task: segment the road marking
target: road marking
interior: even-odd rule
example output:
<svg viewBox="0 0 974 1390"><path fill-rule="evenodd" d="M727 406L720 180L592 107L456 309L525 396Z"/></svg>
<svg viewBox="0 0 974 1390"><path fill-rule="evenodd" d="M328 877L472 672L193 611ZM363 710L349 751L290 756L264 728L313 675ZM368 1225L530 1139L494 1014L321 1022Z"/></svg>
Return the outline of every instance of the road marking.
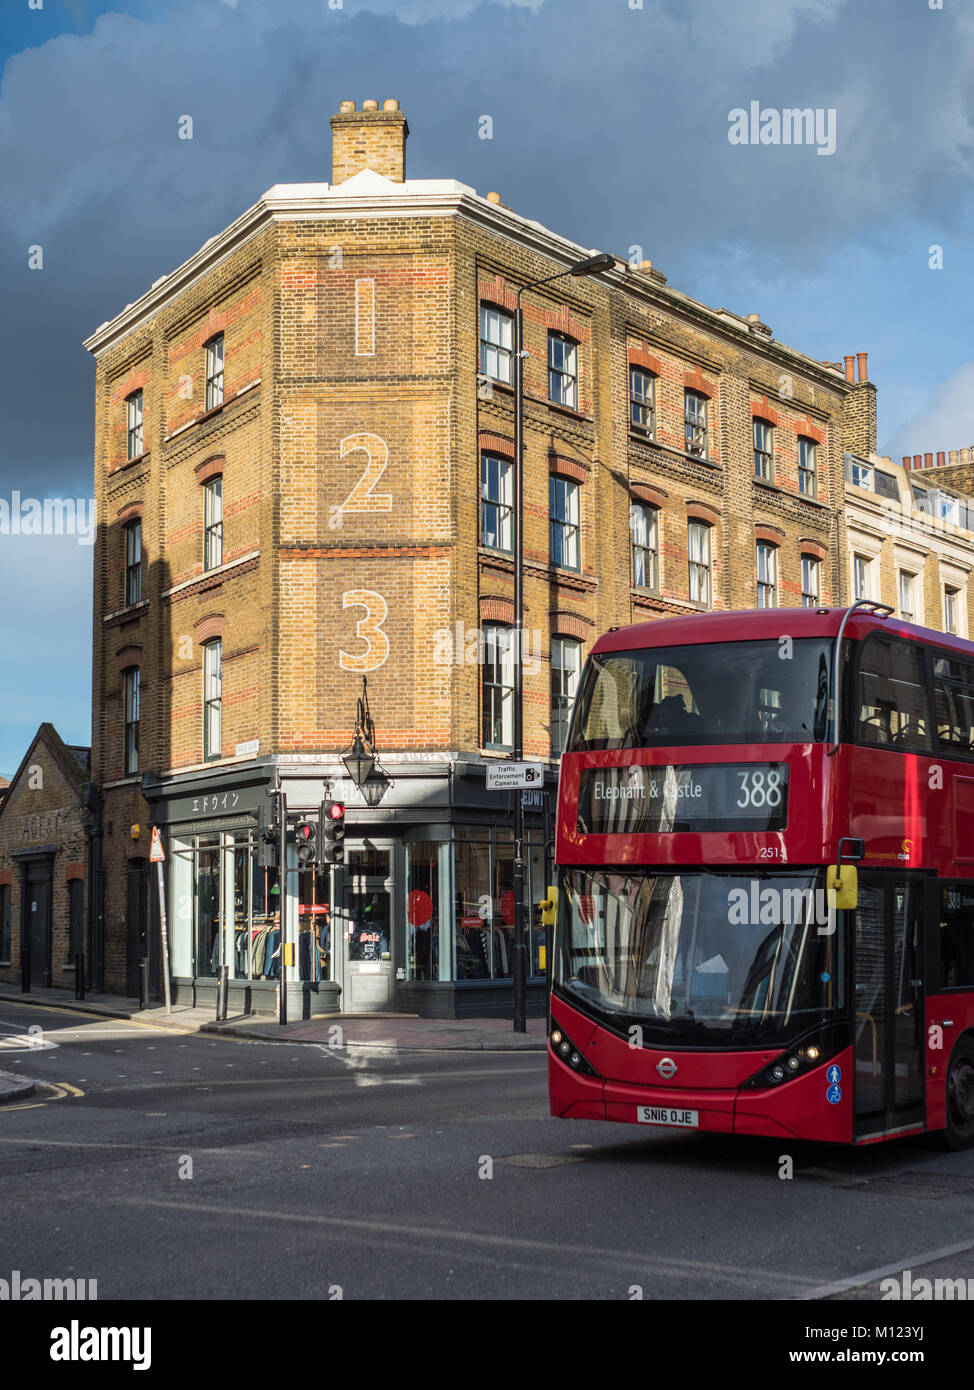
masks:
<svg viewBox="0 0 974 1390"><path fill-rule="evenodd" d="M796 1296L800 1300L821 1300L842 1292L869 1284L887 1276L899 1273L905 1269L914 1269L944 1258L974 1250L974 1241L968 1241L922 1253L828 1284L817 1287Z"/></svg>
<svg viewBox="0 0 974 1390"><path fill-rule="evenodd" d="M263 1208L240 1208L208 1203L175 1202L141 1196L132 1198L105 1194L105 1202L138 1208L151 1207L182 1213L198 1213L300 1225L308 1224L386 1239L391 1235L405 1238L451 1242L523 1253L540 1253L564 1260L573 1257L596 1259L628 1269L690 1277L708 1273L724 1277L728 1282L753 1281L755 1273L754 1265L740 1266L675 1257L653 1257L644 1250L634 1251L571 1244L439 1227L412 1225L397 1222L330 1216L309 1212L296 1213L267 1211ZM764 1271L769 1277L786 1284L801 1283L801 1276L781 1271Z"/></svg>

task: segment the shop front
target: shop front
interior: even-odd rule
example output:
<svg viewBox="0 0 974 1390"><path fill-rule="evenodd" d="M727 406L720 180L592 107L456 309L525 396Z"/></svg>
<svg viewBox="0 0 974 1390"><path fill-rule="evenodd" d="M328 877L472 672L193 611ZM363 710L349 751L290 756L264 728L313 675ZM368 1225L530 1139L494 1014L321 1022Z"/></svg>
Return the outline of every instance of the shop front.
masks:
<svg viewBox="0 0 974 1390"><path fill-rule="evenodd" d="M430 1017L508 1016L511 1012L514 923L514 852L510 793L486 793L482 765L399 765L386 758L394 777L381 806L369 806L338 765L268 761L212 773L143 784L156 823L164 830L171 975L174 1000L216 1009L218 980L227 973L229 1013L277 1014L283 973L291 1019L337 1014L407 1013ZM347 806L344 865L298 869L296 846L289 844L284 900L285 938L282 951L282 889L279 868L267 865L260 829L280 769L290 816L316 813L325 778ZM551 790L537 794L538 805L528 811L526 882L529 903L538 904L550 879L544 849L551 836ZM529 915L529 1012L544 1012L545 985L540 914L534 906Z"/></svg>

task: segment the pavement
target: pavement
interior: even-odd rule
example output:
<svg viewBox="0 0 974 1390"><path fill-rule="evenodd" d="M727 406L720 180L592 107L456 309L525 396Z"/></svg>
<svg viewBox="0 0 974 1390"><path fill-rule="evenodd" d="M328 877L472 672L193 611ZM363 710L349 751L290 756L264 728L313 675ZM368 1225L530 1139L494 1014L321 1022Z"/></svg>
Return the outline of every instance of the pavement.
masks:
<svg viewBox="0 0 974 1390"><path fill-rule="evenodd" d="M511 1018L432 1019L400 1014L364 1015L335 1015L283 1024L264 1015L236 1015L217 1023L213 1009L173 1004L169 1013L163 1003L143 1010L137 1000L104 994L90 994L81 1002L65 989L37 989L26 995L15 985L0 984L0 1003L44 1005L95 1016L127 1019L184 1032L216 1034L268 1041L300 1042L388 1055L401 1052L460 1051L545 1051L546 1047L546 1018L527 1018L525 1034L514 1032ZM7 1074L0 1072L0 1101L15 1099L13 1085L29 1084L23 1077L8 1085Z"/></svg>

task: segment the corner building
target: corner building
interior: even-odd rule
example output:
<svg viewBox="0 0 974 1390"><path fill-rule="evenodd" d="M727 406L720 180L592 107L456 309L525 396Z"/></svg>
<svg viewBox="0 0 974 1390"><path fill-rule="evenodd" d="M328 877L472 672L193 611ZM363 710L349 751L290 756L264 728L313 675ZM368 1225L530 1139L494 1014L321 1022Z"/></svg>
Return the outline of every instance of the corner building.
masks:
<svg viewBox="0 0 974 1390"><path fill-rule="evenodd" d="M125 915L146 916L154 987L160 980L155 900L146 870L151 824L164 831L173 989L180 1000L212 997L219 965L229 966L231 1008L274 1011L281 905L276 871L258 865L257 828L279 776L292 811L317 809L326 777L349 808L344 869L287 875L290 1013L398 1010L442 1017L510 1012L513 917L512 793L487 793L486 764L509 754L513 739L513 314L518 287L566 270L588 251L455 180L406 180L406 117L390 102L343 103L333 119L333 182L278 186L86 341L96 361L96 492L101 522L95 555L93 780L101 790L103 892L90 925L105 954L104 988L125 988L139 971L126 946ZM760 319L712 309L671 288L656 268L619 260L593 279L562 278L525 292L525 756L546 763L545 787L529 794L530 900L543 897L559 755L581 663L594 638L609 626L704 609L844 601L843 440L875 389L777 342ZM374 807L352 786L338 755L349 746L365 676L387 791ZM541 930L532 921L530 1003L542 1007Z"/></svg>

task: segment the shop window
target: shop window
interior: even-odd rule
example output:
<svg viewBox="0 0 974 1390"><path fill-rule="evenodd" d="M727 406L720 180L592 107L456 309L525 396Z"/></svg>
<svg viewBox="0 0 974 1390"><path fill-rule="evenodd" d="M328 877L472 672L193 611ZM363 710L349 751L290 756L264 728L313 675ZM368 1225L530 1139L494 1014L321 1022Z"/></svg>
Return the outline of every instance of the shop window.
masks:
<svg viewBox="0 0 974 1390"><path fill-rule="evenodd" d="M449 978L450 938L449 894L451 846L448 842L424 842L406 843L406 976L408 980L429 982ZM440 885L447 886L445 893Z"/></svg>

